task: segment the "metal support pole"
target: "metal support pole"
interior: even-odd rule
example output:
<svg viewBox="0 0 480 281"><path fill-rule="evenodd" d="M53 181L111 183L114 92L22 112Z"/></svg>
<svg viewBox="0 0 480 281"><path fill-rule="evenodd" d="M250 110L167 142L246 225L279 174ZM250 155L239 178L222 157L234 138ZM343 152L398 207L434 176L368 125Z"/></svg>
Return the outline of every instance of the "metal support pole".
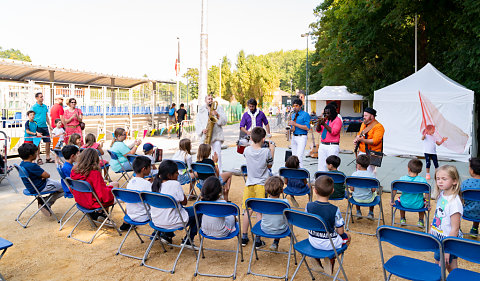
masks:
<svg viewBox="0 0 480 281"><path fill-rule="evenodd" d="M199 82L198 89L199 87L198 100L198 106L197 111L205 102L205 98L207 95L207 91L208 77L207 79L208 71L208 44L207 21L207 14L208 0L202 0L202 5L201 28L200 57L199 78Z"/></svg>
<svg viewBox="0 0 480 281"><path fill-rule="evenodd" d="M308 38L309 34L307 32L307 46L306 63L306 90L305 101L306 105L305 106L305 110L308 114L308 104L309 86L309 73L308 75L309 69L309 61L308 54L309 56L308 49Z"/></svg>
<svg viewBox="0 0 480 281"><path fill-rule="evenodd" d="M129 132L133 132L133 111L133 89L131 88L129 88L129 125L130 127ZM133 134L130 134L130 136L133 136Z"/></svg>
<svg viewBox="0 0 480 281"><path fill-rule="evenodd" d="M50 89L50 106L52 106L54 102L55 89L54 86L54 72L56 71L50 70L49 71L49 75Z"/></svg>
<svg viewBox="0 0 480 281"><path fill-rule="evenodd" d="M107 97L107 87L103 86L105 87L102 87L103 101L103 118L104 128L105 138L106 140L108 135L107 132L107 124L106 115Z"/></svg>
<svg viewBox="0 0 480 281"><path fill-rule="evenodd" d="M155 114L156 98L156 94L157 90L156 85L157 87L156 82L153 82L153 89L152 91L153 97L151 98L153 106L152 104L152 108L151 113L152 125L152 129L156 128L155 127ZM178 81L177 80L177 85L178 85ZM178 90L178 86L177 87Z"/></svg>
<svg viewBox="0 0 480 281"><path fill-rule="evenodd" d="M415 14L415 72L417 72L417 25L418 21L417 23L418 17L417 19L417 14Z"/></svg>
<svg viewBox="0 0 480 281"><path fill-rule="evenodd" d="M112 92L111 99L111 107L113 108L115 105L115 88L114 90L115 84L115 78L111 78L111 94Z"/></svg>

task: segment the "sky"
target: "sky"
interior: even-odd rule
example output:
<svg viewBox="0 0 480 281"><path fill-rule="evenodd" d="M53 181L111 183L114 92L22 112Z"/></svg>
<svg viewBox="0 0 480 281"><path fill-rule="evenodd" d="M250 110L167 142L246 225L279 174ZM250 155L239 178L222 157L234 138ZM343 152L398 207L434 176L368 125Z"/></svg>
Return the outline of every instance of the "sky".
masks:
<svg viewBox="0 0 480 281"><path fill-rule="evenodd" d="M146 74L149 78L163 80L175 79L175 60L177 56L178 36L180 40L181 75L189 68L199 68L200 55L201 0L137 0L133 1L119 0L41 0L2 0L1 5L0 27L0 46L4 49L18 49L29 56L34 64L59 67L138 78ZM308 41L299 35L309 31L309 24L315 20L313 10L322 0L208 0L208 66L219 64L222 57L226 55L234 65L239 50L243 50L248 54L258 55L281 50L305 49ZM313 49L314 45L309 39L309 49Z"/></svg>

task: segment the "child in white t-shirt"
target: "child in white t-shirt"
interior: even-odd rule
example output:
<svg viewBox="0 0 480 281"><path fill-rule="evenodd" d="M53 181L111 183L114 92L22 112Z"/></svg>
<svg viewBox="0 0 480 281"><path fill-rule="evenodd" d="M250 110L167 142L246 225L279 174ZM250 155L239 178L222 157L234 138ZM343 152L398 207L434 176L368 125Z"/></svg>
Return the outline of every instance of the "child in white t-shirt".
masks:
<svg viewBox="0 0 480 281"><path fill-rule="evenodd" d="M186 182L190 178L191 180L195 177L192 170L191 166L192 162L191 147L191 143L190 139L185 138L179 141L179 150L177 150L172 158L174 160L183 161L187 165L187 169L183 170L179 170L179 174L178 181L182 183ZM190 187L189 194L191 194L194 187L194 181L192 180L190 182ZM188 196L188 200L195 200L197 199L195 195Z"/></svg>
<svg viewBox="0 0 480 281"><path fill-rule="evenodd" d="M460 229L461 218L463 213L463 205L460 196L461 184L458 172L455 166L449 165L445 165L436 170L435 177L437 199L436 197L436 208L434 217L432 221L430 233L436 236L437 238L442 239L448 236L458 237L462 237L463 235ZM445 253L445 261L446 267L449 272L458 267L457 258L454 254ZM435 259L438 265L440 258L438 251L435 255Z"/></svg>
<svg viewBox="0 0 480 281"><path fill-rule="evenodd" d="M65 130L60 126L62 126L62 122L61 119L55 119L55 126L56 126L52 131L52 138L59 137L59 141L57 143L55 147L55 149L60 149L63 147L64 141Z"/></svg>
<svg viewBox="0 0 480 281"><path fill-rule="evenodd" d="M150 159L144 156L137 156L133 162L133 171L135 172L136 176L131 179L127 185L127 189L139 191L152 191L152 183L144 178L150 174L151 168L151 164ZM126 203L126 208L128 216L134 221L143 222L149 220L147 212L143 203Z"/></svg>
<svg viewBox="0 0 480 281"><path fill-rule="evenodd" d="M435 131L435 125L427 125L424 131L423 130L422 140L424 144L424 150L426 165L426 179L430 181L430 164L431 166L430 160L432 160L436 170L438 167L438 161L436 151L436 145L442 145L448 138L444 137L440 140L434 135Z"/></svg>
<svg viewBox="0 0 480 281"><path fill-rule="evenodd" d="M184 238L182 244L184 243L188 246L194 246L193 243L194 238L197 233L197 227L193 207L184 207L187 203L187 199L183 192L182 186L180 184L177 180L178 176L178 168L175 162L171 160L163 160L159 167L159 172L155 178L152 187L152 191L164 194L171 195L176 201L182 205L180 208L180 216L176 209L172 208L157 208L152 206L150 211L152 220L155 226L167 229L173 229L183 227L183 222L187 224L187 226L190 230L190 241Z"/></svg>
<svg viewBox="0 0 480 281"><path fill-rule="evenodd" d="M155 164L154 153L154 149L155 147L150 143L145 143L143 146L144 156L150 159L151 163L151 174L152 176L157 174L158 172L158 171Z"/></svg>

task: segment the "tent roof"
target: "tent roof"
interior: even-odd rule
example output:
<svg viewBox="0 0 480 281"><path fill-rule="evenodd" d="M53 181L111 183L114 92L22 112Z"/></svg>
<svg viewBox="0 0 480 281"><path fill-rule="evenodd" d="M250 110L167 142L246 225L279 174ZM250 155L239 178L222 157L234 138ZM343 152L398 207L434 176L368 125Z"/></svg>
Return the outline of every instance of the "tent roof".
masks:
<svg viewBox="0 0 480 281"><path fill-rule="evenodd" d="M112 79L114 79L114 87L130 88L145 83L151 82L169 83L173 84L176 82L164 81L160 81L144 78L134 78L97 73L56 67L35 65L29 62L25 62L6 59L0 59L0 80L23 81L31 80L49 83L50 82L50 73L53 73L53 82L67 84L79 84L99 86L112 86Z"/></svg>
<svg viewBox="0 0 480 281"><path fill-rule="evenodd" d="M317 92L313 94L308 96L308 100L363 100L363 96L357 94L353 94L348 91L346 86L324 86L322 89Z"/></svg>
<svg viewBox="0 0 480 281"><path fill-rule="evenodd" d="M470 92L472 91L448 77L435 68L432 64L428 63L423 68L409 76L395 83L375 91L375 94L379 93L380 95L375 95L375 99L382 98L384 93L391 93L393 94L409 92L413 92L418 94L418 91L424 93L428 92L435 93Z"/></svg>

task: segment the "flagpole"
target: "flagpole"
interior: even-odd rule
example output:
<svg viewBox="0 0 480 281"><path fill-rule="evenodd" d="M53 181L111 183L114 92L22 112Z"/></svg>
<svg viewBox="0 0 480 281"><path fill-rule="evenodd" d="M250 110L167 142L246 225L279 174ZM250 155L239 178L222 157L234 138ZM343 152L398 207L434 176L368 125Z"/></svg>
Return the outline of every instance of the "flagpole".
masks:
<svg viewBox="0 0 480 281"><path fill-rule="evenodd" d="M180 38L178 37L177 36L178 46L177 62L176 69L176 102L177 106L179 105L180 101L179 81L180 65Z"/></svg>
<svg viewBox="0 0 480 281"><path fill-rule="evenodd" d="M205 98L207 94L207 85L208 77L207 79L208 71L208 45L207 22L207 8L208 0L202 0L202 7L201 26L200 59L199 75L199 79L198 90L199 90L198 97L198 109L205 103Z"/></svg>
<svg viewBox="0 0 480 281"><path fill-rule="evenodd" d="M417 14L415 14L415 72L417 72Z"/></svg>

